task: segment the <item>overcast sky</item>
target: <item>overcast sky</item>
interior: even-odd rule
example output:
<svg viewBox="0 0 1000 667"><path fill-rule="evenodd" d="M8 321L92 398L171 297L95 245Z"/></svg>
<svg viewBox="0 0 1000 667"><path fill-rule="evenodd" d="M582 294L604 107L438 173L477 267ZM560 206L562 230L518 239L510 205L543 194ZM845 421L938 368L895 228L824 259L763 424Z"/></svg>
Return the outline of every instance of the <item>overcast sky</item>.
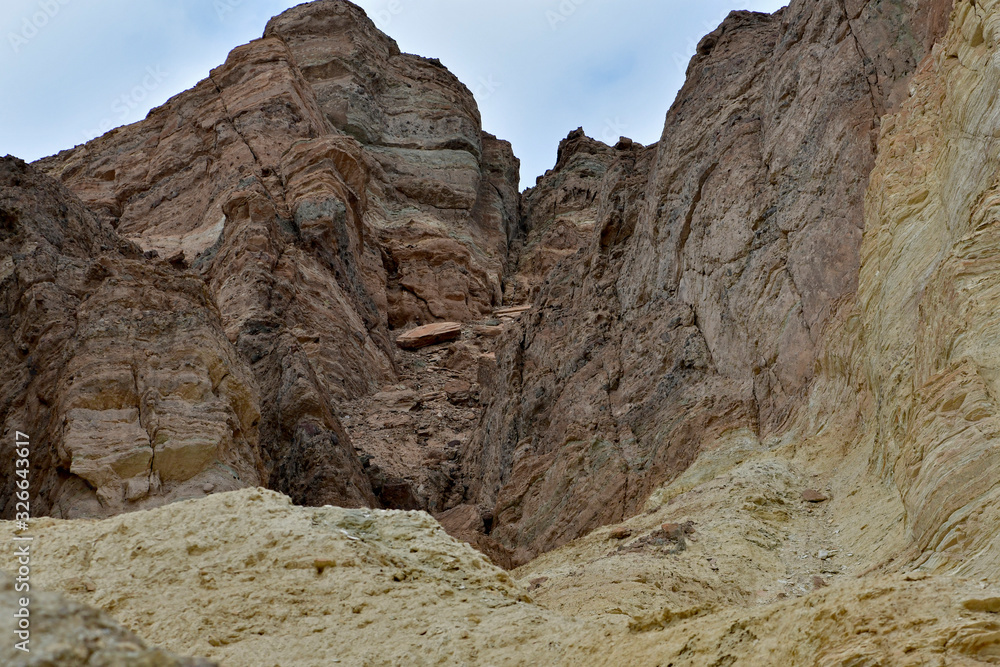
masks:
<svg viewBox="0 0 1000 667"><path fill-rule="evenodd" d="M522 164L522 186L533 185L535 177L554 165L557 142L578 125L597 138L613 143L621 134L648 144L659 139L665 114L682 83L685 68L700 37L714 29L732 8L774 12L788 0L362 0L358 2L382 30L397 40L403 51L438 58L476 94L486 130L511 141ZM299 2L277 0L5 0L0 23L0 155L13 154L30 161L79 144L116 126L141 120L149 110L201 80L237 46L260 36L268 19Z"/></svg>

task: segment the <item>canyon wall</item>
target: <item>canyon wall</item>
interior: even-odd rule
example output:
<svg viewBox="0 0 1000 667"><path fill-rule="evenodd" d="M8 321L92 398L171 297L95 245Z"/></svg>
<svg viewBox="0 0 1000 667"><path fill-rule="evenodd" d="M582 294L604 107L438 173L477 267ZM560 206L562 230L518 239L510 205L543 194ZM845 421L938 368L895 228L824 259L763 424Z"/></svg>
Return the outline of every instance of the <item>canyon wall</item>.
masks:
<svg viewBox="0 0 1000 667"><path fill-rule="evenodd" d="M137 231L101 202L117 178L89 165L86 150L127 162L110 147L151 120L40 163L79 193L12 157L0 162L0 349L8 372L0 386L4 444L23 423L33 432L37 508L59 517L122 514L98 521L34 520L36 584L65 595L39 593L39 620L65 641L44 650L161 664L205 664L146 647L133 631L176 653L250 665L355 663L925 665L996 665L1000 659L998 448L1000 245L1000 0L836 2L802 0L772 16L736 12L702 42L658 145L602 144L575 130L560 145L556 166L522 197L478 198L464 222L391 184L428 176L414 161L442 159L435 177L458 187L468 146L398 145L388 103L323 58L318 30L334 33L353 6L325 1L290 11L216 74L222 90L255 72L276 89L312 91L311 122L330 122L325 135L291 140L264 113L240 126L262 155L284 140L278 172L253 171L226 197L217 238L179 232L179 247ZM395 323L436 316L403 282L435 264L414 249L444 230L499 281L507 275L506 297L532 306L496 315L504 324L473 323L490 309L462 315L463 338L418 352L394 351ZM349 404L351 429L392 450L401 469L474 423L477 390L486 404L450 481L435 491L440 524L422 512L296 507L305 500L359 505L379 502L335 411ZM510 151L483 137L484 179L511 179ZM502 259L489 265L476 226L486 224ZM319 326L343 326L355 338L330 346ZM392 47L361 21L362 49ZM418 59L406 61L438 83L443 70ZM490 555L495 563L443 532L442 525ZM12 606L9 581L0 576L0 605ZM246 487L269 482L292 497ZM125 630L91 607L115 613ZM478 389L455 378L475 373Z"/></svg>
<svg viewBox="0 0 1000 667"><path fill-rule="evenodd" d="M217 308L203 280L169 265L147 261L136 246L120 238L107 224L96 219L68 190L19 160L5 157L0 165L0 219L3 225L0 318L5 373L0 396L4 455L13 463L16 430L28 433L31 440L32 512L67 517L101 515L166 502L210 490L226 491L265 481L255 428L260 418L260 400L253 378L226 337ZM12 464L3 476L3 512L13 516L17 478Z"/></svg>
<svg viewBox="0 0 1000 667"><path fill-rule="evenodd" d="M866 223L857 303L861 341L858 372L871 394L864 423L875 443L871 463L874 475L891 480L899 490L916 554L930 568L979 577L994 572L1000 555L1000 499L997 407L1000 394L1000 353L995 303L1000 291L1000 197L1000 107L995 103L1000 74L995 52L1000 24L1000 2L957 2L950 33L914 79L901 111L883 123L879 154L866 201Z"/></svg>
<svg viewBox="0 0 1000 667"><path fill-rule="evenodd" d="M943 567L973 549L988 562L994 549L990 509L994 370L988 318L990 199L995 162L991 104L992 5L958 3L946 42L950 2L796 2L772 16L736 11L700 43L657 145L602 144L575 130L560 144L556 166L520 197L511 146L483 132L472 94L436 61L404 54L351 3L325 0L294 8L270 21L261 39L239 48L210 77L136 123L36 164L82 200L21 163L5 162L8 268L4 284L11 374L3 395L5 433L25 425L46 442L37 507L58 516L100 516L248 485L267 485L304 504L419 507L460 517L468 538L511 566L641 511L648 498L700 460L838 433L835 451L867 451L871 477L898 490L916 553ZM494 360L485 341L502 329L482 324L476 338L422 357L401 355L392 343L399 329L431 321L483 322L504 299L533 307L505 328ZM344 406L363 413L351 419L354 440L340 421Z"/></svg>
<svg viewBox="0 0 1000 667"><path fill-rule="evenodd" d="M508 144L484 132L472 93L435 60L404 54L352 3L324 0L290 10L270 21L262 38L237 49L202 82L150 112L146 119L39 162L35 165L73 191L83 204L62 190L48 208L73 207L112 244L127 245L131 264L92 269L81 258L72 298L51 293L52 275L33 278L40 288L16 281L7 303L36 330L4 347L23 366L54 364L59 370L36 379L45 409L32 408L26 381L9 384L2 416L6 433L24 429L45 440L54 455L35 464L44 478L58 477L63 492L40 486L36 508L63 516L106 515L170 499L261 484L283 491L300 503L378 506L379 500L338 415L341 403L374 393L398 377L392 329L442 319L477 320L500 304L509 243L518 231L518 164ZM5 219L21 219L18 200L53 187L29 169L24 183L14 185ZM92 260L95 232L87 231L60 249ZM76 341L56 348L36 311L60 320L58 341ZM20 267L30 239L16 237L8 260ZM167 406L185 416L168 428ZM170 450L183 460L168 474ZM112 275L106 295L96 285ZM51 224L38 218L23 224Z"/></svg>
<svg viewBox="0 0 1000 667"><path fill-rule="evenodd" d="M685 84L669 112L660 143L647 148L621 141L612 160L604 150L600 169L589 169L592 201L577 218L594 220L584 249L549 273L522 332L506 340L498 355L497 377L478 437L466 451L472 500L495 509L494 538L519 551L520 562L602 525L635 514L656 486L678 475L725 433L746 427L759 439L788 430L791 417L807 400L822 346L835 312L857 292L866 185L875 161L880 116L898 103L914 70L947 24L949 2L849 3L796 1L774 15L735 12L699 44ZM545 201L567 188L570 175L557 167L525 194L526 230L545 229L567 216ZM571 135L563 150L596 153ZM560 166L573 164L561 150Z"/></svg>

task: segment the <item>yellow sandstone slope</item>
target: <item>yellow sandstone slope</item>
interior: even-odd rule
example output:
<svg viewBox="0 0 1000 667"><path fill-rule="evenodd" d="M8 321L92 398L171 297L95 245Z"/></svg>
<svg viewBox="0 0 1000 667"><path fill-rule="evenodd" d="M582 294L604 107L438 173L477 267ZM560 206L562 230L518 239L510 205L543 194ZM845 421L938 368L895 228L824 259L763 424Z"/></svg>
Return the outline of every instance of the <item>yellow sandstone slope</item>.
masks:
<svg viewBox="0 0 1000 667"><path fill-rule="evenodd" d="M706 528L705 539L690 534L686 550L639 548L619 558L615 574L582 554L601 539L596 535L547 559L563 596L547 587L532 602L528 571L517 581L466 545L451 539L427 514L331 508L300 508L274 492L248 489L99 521L41 520L34 526L36 583L107 611L147 640L178 653L210 657L224 665L257 666L479 664L494 665L669 664L814 664L873 664L878 657L893 664L929 664L946 657L950 664L989 664L990 657L1000 661L1000 589L950 578L916 574L853 579L805 596L762 606L736 592L742 585L766 580L774 564L749 565L759 541L754 534L773 517L751 519L760 523L730 542L719 529L733 526L728 520ZM568 604L573 586L596 585L601 602L617 609ZM786 478L763 474L759 498L780 499ZM706 547L723 544L717 574L703 564ZM659 601L637 589L646 584L662 593ZM576 595L581 602L592 597L585 589Z"/></svg>

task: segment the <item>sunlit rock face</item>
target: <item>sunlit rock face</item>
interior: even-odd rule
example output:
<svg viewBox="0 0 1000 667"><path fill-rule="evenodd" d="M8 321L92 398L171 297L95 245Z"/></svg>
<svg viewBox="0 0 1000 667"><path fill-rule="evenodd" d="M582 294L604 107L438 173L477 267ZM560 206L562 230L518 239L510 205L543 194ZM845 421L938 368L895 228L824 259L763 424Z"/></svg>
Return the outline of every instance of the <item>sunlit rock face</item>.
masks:
<svg viewBox="0 0 1000 667"><path fill-rule="evenodd" d="M995 55L1000 2L957 2L949 35L915 76L900 112L884 120L879 155L866 202L866 222L858 300L863 327L861 368L872 395L868 425L875 433L873 468L899 488L916 549L928 566L977 577L994 571L1000 552L998 512L1000 458L997 401L1000 394L1000 326L995 315L1000 286L1000 240L998 168L1000 164L1000 112L995 101L1000 72Z"/></svg>

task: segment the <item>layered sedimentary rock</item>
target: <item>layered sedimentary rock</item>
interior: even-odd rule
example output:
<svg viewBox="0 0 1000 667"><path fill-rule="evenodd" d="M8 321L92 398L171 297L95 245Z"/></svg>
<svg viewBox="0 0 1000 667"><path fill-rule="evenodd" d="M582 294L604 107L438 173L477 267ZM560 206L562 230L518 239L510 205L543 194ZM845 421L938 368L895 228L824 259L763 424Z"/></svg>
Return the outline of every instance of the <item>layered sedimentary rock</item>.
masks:
<svg viewBox="0 0 1000 667"><path fill-rule="evenodd" d="M499 374L477 440L467 451L471 499L496 506L493 538L520 550L521 561L596 527L635 513L656 485L675 476L730 429L747 428L761 438L786 430L795 409L804 405L827 330L835 311L857 291L865 189L875 158L880 115L899 100L900 91L945 24L949 3L849 3L797 1L773 16L736 11L700 43L685 84L669 112L661 141L653 148L626 145L606 169L589 210L575 217L593 217L595 228L584 251L549 274L522 333L507 340L498 354ZM543 195L556 199L566 177L557 170L544 177L530 195L526 229L549 224L553 214Z"/></svg>
<svg viewBox="0 0 1000 667"><path fill-rule="evenodd" d="M270 21L264 37L277 36L287 44L329 124L362 143L374 176L372 222L388 274L387 293L390 323L394 326L435 319L466 320L486 313L500 300L507 245L517 229L517 163L508 144L482 132L478 108L470 91L436 60L401 53L394 42L376 29L360 9L346 2L322 2L296 7Z"/></svg>
<svg viewBox="0 0 1000 667"><path fill-rule="evenodd" d="M996 51L1000 25L1000 2L957 2L950 33L914 79L901 112L886 119L882 131L879 156L866 202L866 225L857 303L860 343L857 370L871 396L864 413L873 444L872 473L893 481L901 494L915 554L931 568L974 576L993 574L1000 555L999 421L1000 359L996 305L1000 287L1000 181L1000 112L995 97L1000 80Z"/></svg>
<svg viewBox="0 0 1000 667"><path fill-rule="evenodd" d="M5 158L0 165L0 218L3 226L0 349L5 370L0 397L4 456L13 462L17 431L27 434L31 447L32 511L66 517L105 515L201 494L207 489L220 491L261 484L265 479L258 448L259 396L252 376L225 335L217 308L203 281L193 273L143 257L139 250L97 219L63 187L17 159ZM13 515L16 483L12 465L3 475L3 512Z"/></svg>
<svg viewBox="0 0 1000 667"><path fill-rule="evenodd" d="M232 346L254 385L254 414L236 429L251 445L241 464L257 471L249 483L265 483L306 504L378 505L371 484L337 416L340 404L372 394L398 376L391 329L447 318L468 321L482 317L500 303L509 242L517 234L518 164L508 144L484 132L472 93L437 61L404 54L353 4L337 0L323 0L290 10L269 22L263 38L238 48L205 80L151 112L147 118L37 164L77 193L108 229L138 245L148 258L166 258L176 270L189 268L207 284L199 288ZM125 450L138 435L130 412L100 426L85 422L90 430L120 429ZM71 362L82 367L118 353L93 346ZM99 471L80 478L99 488L108 465L98 462ZM199 356L197 349L213 347L193 339L177 355ZM218 480L197 480L205 486L229 489ZM165 430L160 437L181 447ZM143 494L138 482L128 494Z"/></svg>
<svg viewBox="0 0 1000 667"><path fill-rule="evenodd" d="M367 153L394 125L370 109L389 108L376 92L352 88L333 61L305 74L325 115L338 95L353 100L331 122L346 133L293 141L284 154L287 179L252 178L224 207L223 235L208 248L159 262L116 234L107 210L95 217L63 187L10 158L0 172L0 351L10 372L0 387L5 443L26 423L40 446L33 471L54 514L111 513L203 493L233 456L247 465L239 484L270 474L293 498L249 488L94 522L34 521L36 583L73 598L39 597L52 646L87 659L171 661L80 603L110 610L130 630L173 651L242 664L577 664L988 665L1000 662L999 532L996 317L1000 151L998 0L958 0L943 38L946 2L796 2L773 17L737 12L702 43L658 146L602 145L575 131L561 145L557 167L524 195L522 226L496 223L522 265L507 294L533 305L491 311L496 321L462 324L461 339L408 352L389 346L390 317L328 354L309 328L352 313L365 324L365 295L409 323L434 313L406 305L403 268L381 250L407 237L371 211L386 191ZM261 49L284 30L295 61L320 63L318 32L336 30L338 14L297 9L272 23ZM291 501L371 502L372 485L399 507L428 507L440 522L420 512L294 507ZM349 396L344 422L372 452L360 470L334 409ZM384 362L387 381L376 394L349 380ZM391 145L395 181L416 154ZM532 561L505 574L446 530L507 566ZM248 71L269 72L276 60L245 58ZM315 294L341 295L319 312ZM97 184L66 175L83 192ZM475 405L491 402L477 427Z"/></svg>
<svg viewBox="0 0 1000 667"><path fill-rule="evenodd" d="M69 185L123 233L164 256L180 248L210 268L218 262L211 246L243 226L227 210L250 191L262 195L308 247L336 280L328 298L340 290L371 332L367 347L382 347L386 318L394 326L437 319L466 320L488 312L499 301L508 241L517 228L517 163L508 144L482 132L478 109L470 91L436 60L405 54L354 5L340 0L322 0L295 7L270 21L263 38L232 51L226 63L193 89L174 98L143 121L42 162L44 167ZM375 351L352 347L350 355L364 359L338 383L374 378L386 363Z"/></svg>

